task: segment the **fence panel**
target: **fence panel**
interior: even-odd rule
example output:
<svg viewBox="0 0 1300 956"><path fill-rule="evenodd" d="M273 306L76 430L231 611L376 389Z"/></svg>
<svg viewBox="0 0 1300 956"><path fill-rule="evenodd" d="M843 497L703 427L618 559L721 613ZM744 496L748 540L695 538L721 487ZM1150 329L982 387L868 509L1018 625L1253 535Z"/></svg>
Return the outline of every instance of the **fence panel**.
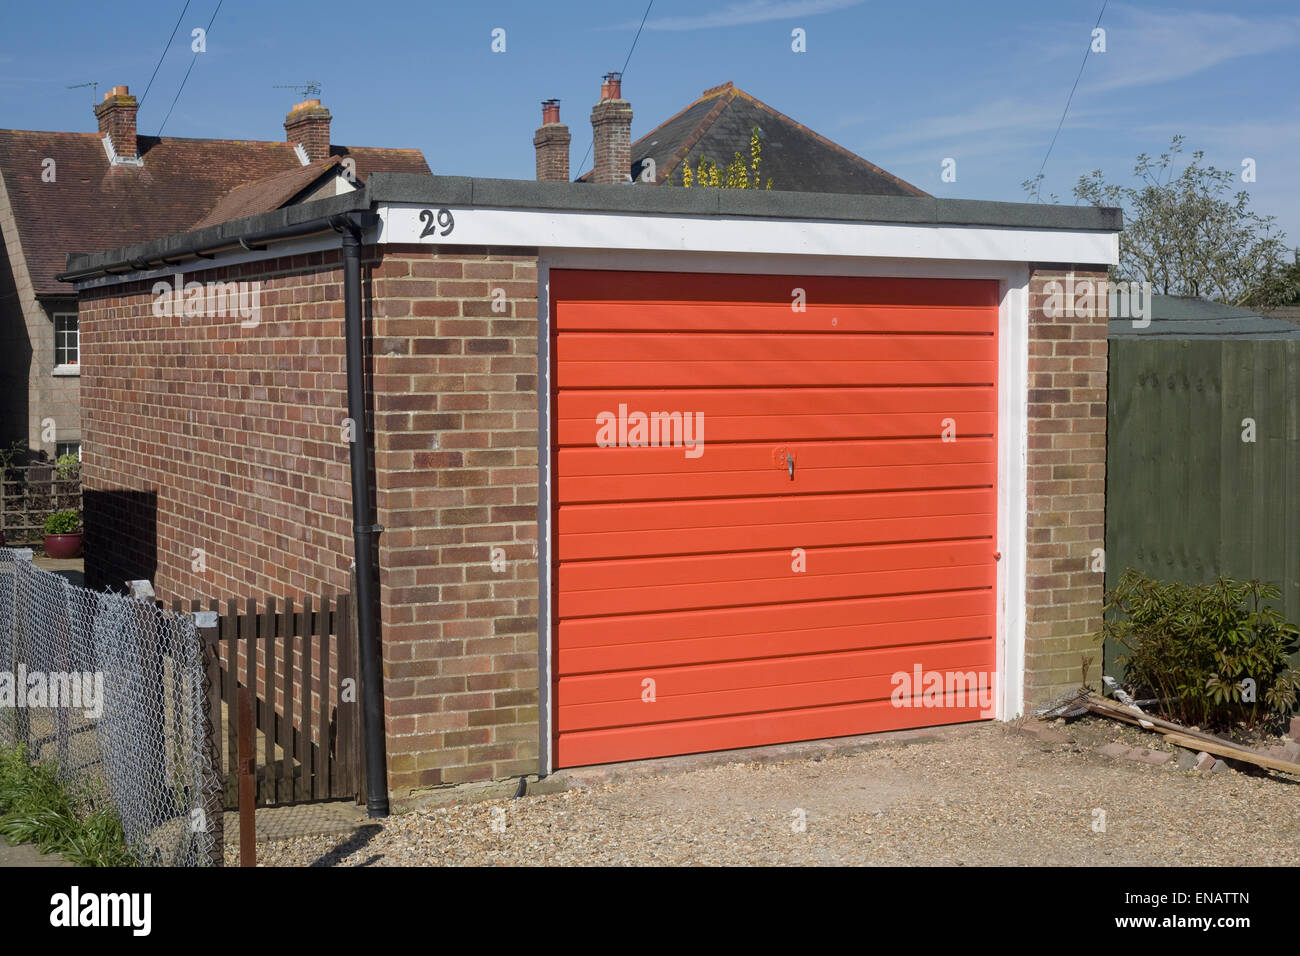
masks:
<svg viewBox="0 0 1300 956"><path fill-rule="evenodd" d="M78 473L65 471L66 477L60 473L57 467L49 463L37 463L26 465L12 465L0 469L0 532L8 545L14 546L41 541L45 518L55 510L82 510L81 482Z"/></svg>
<svg viewBox="0 0 1300 956"><path fill-rule="evenodd" d="M1114 587L1126 566L1162 579L1204 583L1220 575L1266 581L1281 588L1280 610L1293 622L1300 622L1300 373L1300 341L1128 339L1110 340L1106 520L1106 586ZM1104 653L1105 673L1121 676L1116 660L1123 650L1108 643Z"/></svg>
<svg viewBox="0 0 1300 956"><path fill-rule="evenodd" d="M293 599L267 600L261 609L250 599L241 611L236 601L229 601L223 614L217 601L210 608L219 613L219 623L210 640L219 645L220 677L212 692L211 708L223 718L213 724L213 750L223 754L226 807L237 807L235 702L239 686L255 690L257 804L263 806L335 798L364 800L361 784L359 694L356 643L352 635L350 595L322 595L317 602L308 596L299 606Z"/></svg>
<svg viewBox="0 0 1300 956"><path fill-rule="evenodd" d="M141 862L156 865L206 865L212 861L215 838L205 813L217 780L207 752L208 679L193 618L124 596L78 588L61 576L34 567L28 553L0 549L0 670L13 674L15 707L0 709L0 745L23 745L32 761L54 763L62 780L82 800L95 805L111 804L121 818L127 846Z"/></svg>

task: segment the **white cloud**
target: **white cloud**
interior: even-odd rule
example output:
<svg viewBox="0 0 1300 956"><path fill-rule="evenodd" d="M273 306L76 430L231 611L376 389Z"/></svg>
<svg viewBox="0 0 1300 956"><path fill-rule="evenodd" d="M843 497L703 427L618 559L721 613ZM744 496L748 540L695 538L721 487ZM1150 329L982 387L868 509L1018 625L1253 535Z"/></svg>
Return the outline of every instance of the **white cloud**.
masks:
<svg viewBox="0 0 1300 956"><path fill-rule="evenodd" d="M1167 13L1122 6L1118 8L1123 18L1107 27L1107 54L1094 54L1095 63L1090 63L1081 85L1081 92L1097 93L1168 82L1199 73L1235 59L1265 55L1300 43L1300 18L1289 17L1270 20L1248 19L1231 14L1182 11Z"/></svg>

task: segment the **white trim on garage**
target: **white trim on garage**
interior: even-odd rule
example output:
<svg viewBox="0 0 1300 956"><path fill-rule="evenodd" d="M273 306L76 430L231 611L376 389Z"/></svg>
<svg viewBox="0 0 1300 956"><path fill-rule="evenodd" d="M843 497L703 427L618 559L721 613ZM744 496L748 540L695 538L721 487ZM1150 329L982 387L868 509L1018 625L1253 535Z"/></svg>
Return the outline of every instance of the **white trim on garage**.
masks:
<svg viewBox="0 0 1300 956"><path fill-rule="evenodd" d="M552 210L449 207L454 221L440 228L428 207L417 204L379 204L379 242L433 245L499 245L580 249L742 253L746 254L875 257L960 261L1116 263L1119 257L1117 233L1050 229L833 221Z"/></svg>
<svg viewBox="0 0 1300 956"><path fill-rule="evenodd" d="M1025 590L1027 504L1028 264L1022 263L885 259L881 258L662 252L541 248L538 261L539 343L550 341L549 277L551 269L599 269L623 271L659 271L935 278L994 279L1000 282L999 330L1000 362L999 376L998 523L997 619L997 719L1010 720L1021 713L1024 698ZM539 594L540 772L545 774L553 771L551 623L551 593ZM552 483L549 452L538 457L543 521L539 551L539 587L549 588L553 530L549 524ZM539 401L544 447L550 449L552 420L549 369L539 354Z"/></svg>

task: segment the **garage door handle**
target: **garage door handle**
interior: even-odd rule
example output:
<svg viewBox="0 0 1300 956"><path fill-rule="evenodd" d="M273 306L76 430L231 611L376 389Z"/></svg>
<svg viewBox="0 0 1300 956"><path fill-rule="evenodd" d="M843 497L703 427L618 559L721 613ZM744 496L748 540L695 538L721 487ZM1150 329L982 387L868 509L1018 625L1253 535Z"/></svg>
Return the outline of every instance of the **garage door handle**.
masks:
<svg viewBox="0 0 1300 956"><path fill-rule="evenodd" d="M787 452L786 457L790 480L794 481L794 460L791 454Z"/></svg>

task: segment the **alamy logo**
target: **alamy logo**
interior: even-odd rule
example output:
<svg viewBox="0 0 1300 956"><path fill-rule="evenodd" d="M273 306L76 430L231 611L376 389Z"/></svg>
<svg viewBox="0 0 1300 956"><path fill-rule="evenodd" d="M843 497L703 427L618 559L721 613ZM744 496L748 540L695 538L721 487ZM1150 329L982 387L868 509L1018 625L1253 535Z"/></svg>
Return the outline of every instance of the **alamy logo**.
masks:
<svg viewBox="0 0 1300 956"><path fill-rule="evenodd" d="M84 717L97 720L102 716L104 701L104 682L102 672L57 672L29 671L21 662L16 672L0 671L0 709L19 708L41 708L82 709Z"/></svg>
<svg viewBox="0 0 1300 956"><path fill-rule="evenodd" d="M1106 279L1078 279L1071 273L1066 275L1065 282L1051 280L1045 284L1043 290L1047 297L1043 307L1045 315L1050 318L1070 317L1093 318L1100 314L1098 307L1103 300L1107 303L1107 315L1109 319L1131 318L1135 328L1145 328L1151 324L1152 291L1150 282L1141 283L1122 281L1112 283Z"/></svg>
<svg viewBox="0 0 1300 956"><path fill-rule="evenodd" d="M148 936L151 931L151 893L82 893L77 885L73 885L68 893L56 893L51 898L50 926L65 928L86 927L129 927L137 937Z"/></svg>
<svg viewBox="0 0 1300 956"><path fill-rule="evenodd" d="M212 282L202 283L197 281L183 282L183 273L177 273L171 283L164 280L154 283L152 290L155 297L152 309L155 317L241 317L241 327L252 328L260 324L260 281Z"/></svg>
<svg viewBox="0 0 1300 956"><path fill-rule="evenodd" d="M648 413L637 411L629 412L626 403L620 403L617 412L601 411L594 420L597 426L596 443L598 447L684 447L685 458L699 458L703 455L704 414L700 412L657 411Z"/></svg>
<svg viewBox="0 0 1300 956"><path fill-rule="evenodd" d="M896 708L913 708L978 707L980 718L994 717L994 675L984 671L922 671L921 666L916 663L911 674L901 671L893 673L890 684L895 688L891 694L891 704Z"/></svg>

